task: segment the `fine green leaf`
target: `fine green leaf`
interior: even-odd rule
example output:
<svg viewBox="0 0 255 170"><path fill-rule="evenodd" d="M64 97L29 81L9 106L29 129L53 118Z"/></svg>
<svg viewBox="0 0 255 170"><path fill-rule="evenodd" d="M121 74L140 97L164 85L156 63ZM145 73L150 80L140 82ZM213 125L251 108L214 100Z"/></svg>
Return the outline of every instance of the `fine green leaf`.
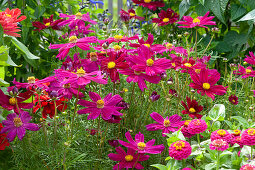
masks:
<svg viewBox="0 0 255 170"><path fill-rule="evenodd" d="M215 104L211 110L210 110L208 114L212 121L213 119L213 121L222 120L220 121L224 120L225 114L225 106L222 104Z"/></svg>
<svg viewBox="0 0 255 170"><path fill-rule="evenodd" d="M242 117L238 116L233 116L230 118L237 120L244 128L248 128L249 126L249 122L248 124L247 120Z"/></svg>
<svg viewBox="0 0 255 170"><path fill-rule="evenodd" d="M238 22L243 21L251 20L255 20L255 9L253 10L248 13L243 17L239 20L238 21Z"/></svg>
<svg viewBox="0 0 255 170"><path fill-rule="evenodd" d="M165 165L159 164L152 164L154 165L149 165L156 168L160 170L167 170L167 167Z"/></svg>

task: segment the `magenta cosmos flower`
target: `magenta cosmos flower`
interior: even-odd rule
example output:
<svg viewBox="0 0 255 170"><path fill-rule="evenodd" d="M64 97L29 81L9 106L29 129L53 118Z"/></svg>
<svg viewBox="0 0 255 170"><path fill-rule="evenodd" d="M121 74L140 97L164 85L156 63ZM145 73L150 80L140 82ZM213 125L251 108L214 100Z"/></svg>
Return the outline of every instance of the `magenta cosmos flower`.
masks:
<svg viewBox="0 0 255 170"><path fill-rule="evenodd" d="M158 23L159 26L163 26L165 25L172 24L178 20L179 19L179 15L176 13L170 8L168 8L167 11L161 10L160 14L159 12L158 15L159 18L153 18L152 21L154 23Z"/></svg>
<svg viewBox="0 0 255 170"><path fill-rule="evenodd" d="M194 71L195 72L190 73L191 78L193 81L189 86L195 89L197 89L197 93L201 93L202 96L206 95L214 100L215 96L213 95L223 95L226 93L227 89L228 88L221 86L223 85L214 85L219 81L220 77L220 73L217 72L213 75L208 72L210 72L208 69L202 68L199 74Z"/></svg>
<svg viewBox="0 0 255 170"><path fill-rule="evenodd" d="M231 135L229 132L223 129L218 129L220 130L217 130L213 132L212 131L211 137L211 141L213 141L217 139L222 139L226 141L228 143L232 142L231 141L232 136Z"/></svg>
<svg viewBox="0 0 255 170"><path fill-rule="evenodd" d="M132 149L138 151L138 153L144 153L157 154L161 153L164 149L165 148L163 144L159 145L157 145L153 146L155 142L155 139L153 139L149 141L146 143L144 141L144 135L139 132L139 133L135 135L135 140L133 140L131 135L130 132L126 132L125 136L130 143L125 142L121 140L119 140L119 143L124 146Z"/></svg>
<svg viewBox="0 0 255 170"><path fill-rule="evenodd" d="M181 121L182 117L177 115L178 114L173 115L169 117L168 116L164 119L161 115L155 112L154 112L149 115L158 123L154 123L152 124L146 125L146 129L149 131L163 130L162 131L162 136L166 137L166 135L164 133L174 132L178 130L177 127L182 126L184 122Z"/></svg>
<svg viewBox="0 0 255 170"><path fill-rule="evenodd" d="M209 148L212 150L224 151L224 150L228 149L229 145L225 140L221 139L217 139L215 140L214 140L210 143Z"/></svg>
<svg viewBox="0 0 255 170"><path fill-rule="evenodd" d="M244 66L239 65L239 69L234 71L233 72L233 73L238 75L242 75L242 79L244 79L250 77L255 77L255 71L251 68L253 67L249 66L246 68L242 67Z"/></svg>
<svg viewBox="0 0 255 170"><path fill-rule="evenodd" d="M144 7L154 11L158 9L160 7L164 7L165 5L163 1L161 0L151 1L153 0L132 0L134 3L140 5L138 6L142 6Z"/></svg>
<svg viewBox="0 0 255 170"><path fill-rule="evenodd" d="M78 101L78 104L87 108L83 109L82 109L77 112L79 114L88 114L89 112L88 120L91 119L96 119L100 114L104 120L106 120L110 119L112 115L118 116L122 116L122 113L121 113L117 111L123 109L122 107L118 107L116 106L122 99L120 95L116 95L112 96L112 93L109 93L103 100L97 93L93 92L89 92L89 97L91 98L92 102L91 101L87 101L82 99Z"/></svg>
<svg viewBox="0 0 255 170"><path fill-rule="evenodd" d="M39 28L34 30L35 31L40 31L44 29L51 28L55 30L59 30L61 28L58 24L64 20L65 19L59 19L55 21L53 19L53 14L49 17L51 18L43 18L43 19L42 23L38 21L32 22L32 24L33 26Z"/></svg>
<svg viewBox="0 0 255 170"><path fill-rule="evenodd" d="M201 119L195 119L191 121L188 126L188 132L191 134L197 134L202 133L207 129L207 125L205 121Z"/></svg>
<svg viewBox="0 0 255 170"><path fill-rule="evenodd" d="M186 96L187 104L183 101L181 101L182 104L185 109L185 110L182 111L182 114L187 114L192 118L194 119L195 117L199 119L203 116L197 113L199 113L203 110L203 106L197 104L199 103L195 100L191 100L188 96L187 98Z"/></svg>
<svg viewBox="0 0 255 170"><path fill-rule="evenodd" d="M139 153L135 153L136 151L130 148L127 149L127 154L121 147L117 147L116 150L117 154L111 153L107 156L112 160L115 161L119 161L119 163L114 166L113 169L114 170L130 169L134 167L134 168L139 169L144 169L144 168L139 162L145 161L149 159L150 156L148 155L140 154L139 156Z"/></svg>
<svg viewBox="0 0 255 170"><path fill-rule="evenodd" d="M180 21L176 23L180 24L185 26L178 26L181 28L189 28L198 27L209 28L203 25L216 25L216 22L212 21L211 20L215 17L213 16L208 17L209 13L209 11L203 16L198 16L197 18L193 19L192 17L188 16L184 16L183 19L185 21Z"/></svg>
<svg viewBox="0 0 255 170"><path fill-rule="evenodd" d="M239 104L238 103L238 97L235 95L230 95L228 99L230 103L231 103L235 105Z"/></svg>
<svg viewBox="0 0 255 170"><path fill-rule="evenodd" d="M241 137L243 145L249 145L247 146L255 145L255 129L253 128L248 128L250 129L246 129L242 134Z"/></svg>
<svg viewBox="0 0 255 170"><path fill-rule="evenodd" d="M181 140L176 142L175 142L170 145L169 150L169 156L176 160L180 160L187 159L191 153L192 151L192 149L189 143L185 141Z"/></svg>
<svg viewBox="0 0 255 170"><path fill-rule="evenodd" d="M38 131L39 129L38 125L33 123L27 123L33 118L28 114L30 113L22 111L19 115L19 116L15 113L10 114L7 116L7 120L3 120L2 123L5 127L2 129L0 133L3 133L8 132L7 137L7 139L11 142L16 138L14 137L18 136L19 140L22 140L25 135L26 131L26 129L29 130L34 131Z"/></svg>
<svg viewBox="0 0 255 170"><path fill-rule="evenodd" d="M64 59L69 52L71 48L77 46L81 49L86 51L89 50L90 50L91 45L88 44L91 43L97 43L97 38L93 36L89 37L86 37L79 39L75 36L71 36L69 39L69 43L63 44L52 44L48 47L51 49L59 49L59 54L55 57L58 58L61 60Z"/></svg>
<svg viewBox="0 0 255 170"><path fill-rule="evenodd" d="M241 170L255 170L255 166L254 165L247 164L243 165L240 169Z"/></svg>
<svg viewBox="0 0 255 170"><path fill-rule="evenodd" d="M14 77L13 83L18 89L22 88L26 88L28 90L33 90L37 88L38 87L45 89L49 88L48 87L47 84L49 84L51 82L56 80L55 77L51 76L52 77L47 77L43 79L39 80L37 79L33 76L27 78L27 83L23 83L17 82L15 78Z"/></svg>
<svg viewBox="0 0 255 170"><path fill-rule="evenodd" d="M249 55L251 56L246 55L246 59L245 57L244 61L252 65L255 65L255 57L253 52L249 52Z"/></svg>

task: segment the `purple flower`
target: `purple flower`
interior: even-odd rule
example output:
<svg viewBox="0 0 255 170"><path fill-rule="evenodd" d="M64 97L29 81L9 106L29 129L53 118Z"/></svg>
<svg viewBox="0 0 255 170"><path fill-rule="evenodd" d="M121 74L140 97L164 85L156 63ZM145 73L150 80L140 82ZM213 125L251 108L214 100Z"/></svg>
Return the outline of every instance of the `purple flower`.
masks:
<svg viewBox="0 0 255 170"><path fill-rule="evenodd" d="M103 100L97 93L93 92L89 92L89 95L92 101L87 101L82 99L78 101L79 102L77 103L87 108L83 109L82 109L78 111L78 114L86 114L90 113L87 119L96 119L101 113L101 115L104 120L108 120L112 118L112 115L118 116L122 116L122 113L118 112L118 110L124 109L121 107L117 107L116 104L118 104L122 99L120 95L116 95L112 96L112 93L109 93Z"/></svg>
<svg viewBox="0 0 255 170"><path fill-rule="evenodd" d="M5 126L0 133L3 133L8 132L7 137L7 138L11 143L15 138L17 135L20 141L21 140L22 140L25 135L26 131L26 129L29 130L34 131L38 131L39 129L38 125L33 123L28 123L32 118L29 114L28 112L23 111L21 112L20 112L19 116L15 113L10 114L7 116L7 120L3 120L2 123Z"/></svg>
<svg viewBox="0 0 255 170"><path fill-rule="evenodd" d="M154 123L152 124L146 125L147 130L150 131L162 130L162 136L167 136L164 133L174 132L178 130L179 129L175 128L183 125L183 121L179 121L183 118L180 116L179 116L176 114L169 117L168 116L164 119L161 115L155 112L154 112L149 115L158 123Z"/></svg>
<svg viewBox="0 0 255 170"><path fill-rule="evenodd" d="M160 94L159 96L156 91L153 91L150 97L149 98L152 102L156 101L160 98Z"/></svg>
<svg viewBox="0 0 255 170"><path fill-rule="evenodd" d="M125 142L121 140L119 140L119 143L124 146L132 149L138 151L138 153L144 153L157 154L161 153L164 149L165 148L163 144L159 145L157 145L153 146L155 142L155 139L153 139L149 141L146 143L144 143L144 135L139 132L139 133L135 135L135 140L133 140L131 135L130 132L126 132L125 136L130 143Z"/></svg>

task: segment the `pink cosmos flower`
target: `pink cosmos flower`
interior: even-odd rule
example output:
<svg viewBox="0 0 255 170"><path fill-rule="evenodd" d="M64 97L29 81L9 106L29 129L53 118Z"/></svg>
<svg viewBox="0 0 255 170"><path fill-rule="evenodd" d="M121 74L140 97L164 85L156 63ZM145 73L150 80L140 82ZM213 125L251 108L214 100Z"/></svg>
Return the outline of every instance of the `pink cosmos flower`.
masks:
<svg viewBox="0 0 255 170"><path fill-rule="evenodd" d="M217 139L215 140L214 140L210 143L209 147L212 151L213 150L223 151L228 149L229 145L227 142L222 139Z"/></svg>
<svg viewBox="0 0 255 170"><path fill-rule="evenodd" d="M255 166L254 165L247 164L243 165L240 169L241 170L255 170Z"/></svg>
<svg viewBox="0 0 255 170"><path fill-rule="evenodd" d="M209 13L209 11L203 16L198 16L197 18L193 19L192 17L188 16L184 16L183 19L185 21L180 21L176 23L180 24L185 26L178 26L181 28L189 28L198 27L209 28L203 25L216 25L216 22L212 21L211 20L215 17L213 16L208 17Z"/></svg>
<svg viewBox="0 0 255 170"><path fill-rule="evenodd" d="M246 55L246 59L245 57L244 61L252 65L255 65L255 57L253 52L249 52L249 55L251 56Z"/></svg>
<svg viewBox="0 0 255 170"><path fill-rule="evenodd" d="M75 47L76 46L85 51L90 50L91 45L88 44L91 43L97 43L97 38L93 36L89 37L86 37L79 39L75 36L71 36L69 39L69 43L63 44L52 44L48 47L51 49L59 49L59 54L55 57L58 58L61 60L64 59L69 52L71 48Z"/></svg>
<svg viewBox="0 0 255 170"><path fill-rule="evenodd" d="M220 77L220 73L216 72L214 75L210 75L210 74L209 70L203 68L203 70L202 68L199 74L198 74L195 72L190 73L191 78L193 81L189 86L195 89L197 89L197 93L201 93L202 96L206 95L214 100L215 97L214 94L219 95L223 95L226 93L227 89L228 88L221 86L223 85L214 85L219 81Z"/></svg>
<svg viewBox="0 0 255 170"><path fill-rule="evenodd" d="M134 3L140 5L138 6L142 6L144 7L154 11L158 9L160 7L164 7L165 5L163 1L161 0L151 1L153 0L132 0Z"/></svg>
<svg viewBox="0 0 255 170"><path fill-rule="evenodd" d="M195 119L191 121L188 126L188 132L191 134L197 134L202 133L207 129L207 125L205 121L201 119Z"/></svg>
<svg viewBox="0 0 255 170"><path fill-rule="evenodd" d="M158 23L159 26L163 26L165 25L172 24L178 20L179 19L179 15L176 13L170 8L168 8L167 11L161 10L160 14L159 12L158 15L159 18L153 18L152 21L154 23Z"/></svg>
<svg viewBox="0 0 255 170"><path fill-rule="evenodd" d="M150 156L148 155L141 154L137 153L135 153L136 151L130 148L127 149L127 154L121 147L117 147L116 150L117 154L111 153L107 156L112 160L115 161L119 161L113 168L113 170L119 170L133 168L133 167L137 169L144 169L144 168L139 162L148 160Z"/></svg>
<svg viewBox="0 0 255 170"><path fill-rule="evenodd" d="M62 21L64 22L59 23L59 26L63 26L69 24L67 25L71 28L69 29L75 29L75 28L77 25L79 30L80 29L84 26L84 22L88 22L92 24L97 24L97 22L90 19L89 12L87 14L83 14L79 12L77 14L73 15L69 15L61 13L60 13L59 17L63 18L67 18L69 19Z"/></svg>
<svg viewBox="0 0 255 170"><path fill-rule="evenodd" d="M169 156L176 160L180 160L187 159L191 153L192 151L192 149L189 143L183 140L179 140L179 141L172 143L169 148Z"/></svg>
<svg viewBox="0 0 255 170"><path fill-rule="evenodd" d="M250 77L255 77L255 71L251 68L253 67L249 66L246 68L242 67L244 66L239 65L239 69L232 72L237 75L242 75L243 80L244 79Z"/></svg>
<svg viewBox="0 0 255 170"><path fill-rule="evenodd" d="M144 153L157 154L161 153L164 149L165 148L163 144L159 145L157 145L153 146L155 142L155 139L153 139L149 141L146 143L144 143L144 135L139 132L139 133L135 135L135 140L133 140L131 135L130 132L126 132L125 136L130 143L125 142L121 140L119 140L119 143L124 146L132 149L138 151L139 154Z"/></svg>
<svg viewBox="0 0 255 170"><path fill-rule="evenodd" d="M124 109L122 107L118 107L116 106L122 99L120 95L116 95L112 96L112 93L109 93L103 100L97 93L93 92L89 92L89 97L91 98L92 102L81 99L78 102L79 105L86 107L87 108L82 109L77 112L79 114L88 114L89 112L88 120L91 119L96 119L100 114L104 120L112 119L111 118L112 115L118 116L122 116L122 112L121 114L118 110Z"/></svg>
<svg viewBox="0 0 255 170"><path fill-rule="evenodd" d="M231 141L232 136L231 135L229 132L223 129L218 129L220 130L217 130L213 132L212 131L211 137L211 141L213 141L217 139L222 139L226 141L228 143L232 142Z"/></svg>
<svg viewBox="0 0 255 170"><path fill-rule="evenodd" d="M255 145L255 129L253 128L248 128L250 129L246 129L242 134L241 137L243 145L247 145L250 146Z"/></svg>
<svg viewBox="0 0 255 170"><path fill-rule="evenodd" d="M14 77L13 83L18 89L22 88L26 88L28 90L33 90L37 88L38 87L42 88L43 89L47 89L50 82L54 81L56 80L54 76L47 77L43 79L39 80L34 78L36 77L32 76L30 77L28 77L27 80L28 82L27 83L23 83L17 82L15 78Z"/></svg>
<svg viewBox="0 0 255 170"><path fill-rule="evenodd" d="M183 133L184 137L190 138L196 135L194 134L189 133L189 127L188 129L189 125L189 122L190 124L191 120L186 120L183 125L184 126L180 126L179 128L181 128L182 127L181 132Z"/></svg>
<svg viewBox="0 0 255 170"><path fill-rule="evenodd" d="M155 112L154 112L149 115L158 123L154 123L152 124L146 125L146 129L149 131L163 130L162 131L162 136L165 137L167 136L164 133L174 132L178 130L177 127L181 126L185 122L181 121L182 117L176 114L169 117L168 116L164 119L161 115Z"/></svg>
<svg viewBox="0 0 255 170"><path fill-rule="evenodd" d="M125 36L120 35L116 35L113 37L111 37L107 39L103 40L98 40L98 41L100 44L101 45L106 42L108 42L110 44L114 42L118 42L116 43L123 42L129 42L131 40L135 40L139 38L138 35L132 36L133 37L128 37L124 35Z"/></svg>
<svg viewBox="0 0 255 170"><path fill-rule="evenodd" d="M203 116L197 113L199 113L203 110L203 106L197 104L199 103L195 100L191 100L187 95L186 100L187 100L187 104L183 101L181 101L181 103L185 109L185 110L182 111L182 114L187 114L192 118L194 119L195 117L199 119Z"/></svg>
<svg viewBox="0 0 255 170"><path fill-rule="evenodd" d="M3 120L2 123L4 126L1 131L0 133L3 133L8 132L7 137L7 139L11 142L16 138L14 137L18 136L19 140L22 140L25 135L26 131L26 129L29 130L34 131L38 131L39 129L38 125L33 123L27 123L33 118L28 114L30 113L26 112L22 111L18 116L16 113L14 113L7 115L7 120Z"/></svg>

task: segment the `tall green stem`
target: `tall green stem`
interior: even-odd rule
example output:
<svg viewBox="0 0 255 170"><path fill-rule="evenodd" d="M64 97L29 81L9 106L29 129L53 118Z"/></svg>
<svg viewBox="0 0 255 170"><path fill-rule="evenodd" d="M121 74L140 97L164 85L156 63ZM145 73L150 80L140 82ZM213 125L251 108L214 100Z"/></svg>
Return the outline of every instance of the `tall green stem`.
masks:
<svg viewBox="0 0 255 170"><path fill-rule="evenodd" d="M220 153L221 152L217 151L217 166L216 170L219 170L220 164Z"/></svg>

